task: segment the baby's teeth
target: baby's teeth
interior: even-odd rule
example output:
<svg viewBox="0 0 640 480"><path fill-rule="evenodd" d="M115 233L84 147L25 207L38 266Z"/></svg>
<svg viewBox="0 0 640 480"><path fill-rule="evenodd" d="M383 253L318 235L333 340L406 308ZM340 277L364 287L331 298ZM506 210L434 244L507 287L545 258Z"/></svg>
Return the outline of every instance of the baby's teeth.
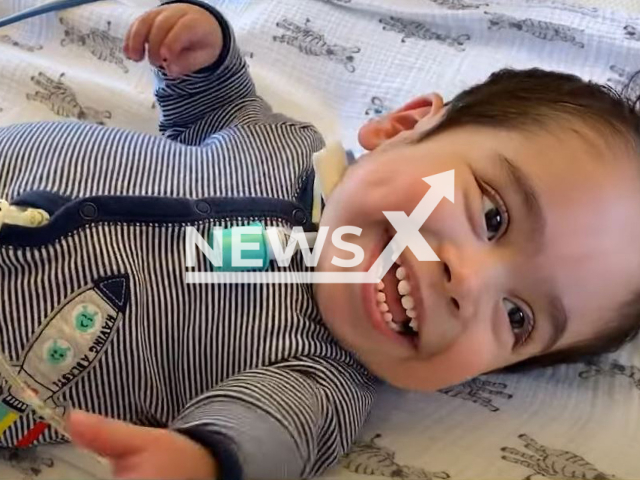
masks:
<svg viewBox="0 0 640 480"><path fill-rule="evenodd" d="M400 295L406 295L410 293L411 293L411 288L409 282L405 280L404 280L399 283L397 288Z"/></svg>
<svg viewBox="0 0 640 480"><path fill-rule="evenodd" d="M377 299L378 303L382 303L386 301L386 296L383 292L379 292L377 295Z"/></svg>
<svg viewBox="0 0 640 480"><path fill-rule="evenodd" d="M384 313L383 318L387 323L392 323L393 319L393 315L390 313Z"/></svg>
<svg viewBox="0 0 640 480"><path fill-rule="evenodd" d="M390 322L388 322L389 327L393 330L397 332L400 332L402 327L401 326L397 324L392 321Z"/></svg>
<svg viewBox="0 0 640 480"><path fill-rule="evenodd" d="M413 319L410 323L410 328L411 328L418 333L419 329L418 323L416 319Z"/></svg>
<svg viewBox="0 0 640 480"><path fill-rule="evenodd" d="M382 281L380 281L377 286L378 290L381 291L383 290L385 285L384 284Z"/></svg>
<svg viewBox="0 0 640 480"><path fill-rule="evenodd" d="M414 299L410 295L407 295L403 296L401 301L402 305L405 309L406 310L411 310L415 305Z"/></svg>
<svg viewBox="0 0 640 480"><path fill-rule="evenodd" d="M379 303L378 306L379 311L383 313L389 312L389 308L388 304L384 303Z"/></svg>
<svg viewBox="0 0 640 480"><path fill-rule="evenodd" d="M404 267L399 267L396 272L396 275L397 279L402 281L403 280L406 278L406 271Z"/></svg>
<svg viewBox="0 0 640 480"><path fill-rule="evenodd" d="M406 313L409 318L415 319L417 316L417 312L414 310L408 310Z"/></svg>

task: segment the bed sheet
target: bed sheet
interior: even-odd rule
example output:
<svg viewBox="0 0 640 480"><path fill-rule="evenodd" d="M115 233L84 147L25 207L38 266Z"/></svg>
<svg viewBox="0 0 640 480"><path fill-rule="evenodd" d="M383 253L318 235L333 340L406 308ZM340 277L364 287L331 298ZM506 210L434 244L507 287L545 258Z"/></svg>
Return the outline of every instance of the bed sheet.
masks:
<svg viewBox="0 0 640 480"><path fill-rule="evenodd" d="M232 21L245 56L255 75L259 90L280 110L315 122L332 135L340 135L346 146L357 151L357 127L422 93L438 91L448 98L502 67L542 67L575 73L620 88L640 66L640 2L628 0L311 0L212 0ZM522 375L492 374L434 394L419 394L385 388L353 452L325 476L326 480L373 478L486 480L538 478L563 479L640 479L640 340L618 353L582 364L544 369ZM146 66L125 61L119 48L128 25L143 9L158 4L155 0L113 0L39 18L0 31L0 126L17 122L64 118L107 124L156 134L157 111L152 96L152 78ZM18 453L0 451L0 478L90 478L101 474L97 466L67 446ZM36 4L36 0L5 0L0 3L0 16Z"/></svg>

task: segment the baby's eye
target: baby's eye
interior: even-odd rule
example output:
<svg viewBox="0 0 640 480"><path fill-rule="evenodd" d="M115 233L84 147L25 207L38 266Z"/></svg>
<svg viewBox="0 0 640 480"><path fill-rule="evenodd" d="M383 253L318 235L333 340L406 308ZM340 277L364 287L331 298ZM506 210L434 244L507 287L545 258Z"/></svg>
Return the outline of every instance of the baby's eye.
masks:
<svg viewBox="0 0 640 480"><path fill-rule="evenodd" d="M484 219L489 241L493 241L505 232L508 226L508 213L504 204L494 190L483 184L483 194L482 198Z"/></svg>
<svg viewBox="0 0 640 480"><path fill-rule="evenodd" d="M533 330L534 326L534 322L531 316L520 306L510 300L504 299L503 303L506 310L508 319L515 338L514 343L516 347L521 346L527 341Z"/></svg>

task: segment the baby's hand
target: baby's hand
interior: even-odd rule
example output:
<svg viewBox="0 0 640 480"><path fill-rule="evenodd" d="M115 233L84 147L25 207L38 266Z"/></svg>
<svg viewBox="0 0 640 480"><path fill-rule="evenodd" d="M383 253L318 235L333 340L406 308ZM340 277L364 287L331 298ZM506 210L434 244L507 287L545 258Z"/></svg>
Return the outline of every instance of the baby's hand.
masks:
<svg viewBox="0 0 640 480"><path fill-rule="evenodd" d="M149 11L134 22L127 34L124 45L124 53L129 59L138 62L145 58L145 47L148 46L148 55L150 63L156 67L164 68L169 75L176 77L190 74L215 62L221 53L223 46L223 34L220 26L214 17L204 9L190 4L172 4Z"/></svg>
<svg viewBox="0 0 640 480"><path fill-rule="evenodd" d="M120 479L171 480L211 480L217 477L217 466L215 461L205 448L184 436L169 430L138 427L133 425L82 412L73 412L70 417L68 426L73 442L79 446L89 450L109 460L116 478Z"/></svg>

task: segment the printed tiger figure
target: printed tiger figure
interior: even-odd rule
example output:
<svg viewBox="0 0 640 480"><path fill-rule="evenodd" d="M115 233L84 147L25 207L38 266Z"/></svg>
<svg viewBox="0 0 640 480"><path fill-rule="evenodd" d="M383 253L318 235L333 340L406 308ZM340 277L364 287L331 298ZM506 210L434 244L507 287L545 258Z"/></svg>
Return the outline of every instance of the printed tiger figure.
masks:
<svg viewBox="0 0 640 480"><path fill-rule="evenodd" d="M607 82L615 88L620 89L624 88L632 78L634 74L634 72L622 67L615 65L611 65L610 70L615 76L607 78Z"/></svg>
<svg viewBox="0 0 640 480"><path fill-rule="evenodd" d="M36 450L24 449L0 449L0 461L8 463L10 467L19 473L24 480L32 479L41 475L45 469L49 469L54 467L54 460L47 457L40 457Z"/></svg>
<svg viewBox="0 0 640 480"><path fill-rule="evenodd" d="M512 400L513 395L504 391L509 387L506 384L493 382L479 378L475 378L458 385L442 389L438 392L453 398L457 398L480 406L494 413L500 411L500 408L493 403L494 399Z"/></svg>
<svg viewBox="0 0 640 480"><path fill-rule="evenodd" d="M524 479L531 480L538 475L548 479L555 480L612 480L612 477L603 473L582 457L568 451L553 449L540 444L526 434L522 434L518 438L525 443L524 448L532 453L526 453L514 448L505 447L500 450L509 456L501 456L505 461L525 467L535 472Z"/></svg>
<svg viewBox="0 0 640 480"><path fill-rule="evenodd" d="M640 33L637 28L632 25L626 25L624 28L625 37L630 40L640 41Z"/></svg>
<svg viewBox="0 0 640 480"><path fill-rule="evenodd" d="M353 446L349 454L342 458L340 463L343 469L362 475L386 477L395 479L410 480L445 480L450 478L449 474L445 472L428 472L423 469L417 467L402 465L398 464L395 460L395 452L387 448L377 444L377 441L382 435L375 435L371 440L367 441L356 442Z"/></svg>
<svg viewBox="0 0 640 480"><path fill-rule="evenodd" d="M575 13L580 15L584 15L592 17L597 17L600 11L598 7L589 6L571 2L567 2L563 0L524 0L528 4L533 4L542 6L546 8L550 8L567 12Z"/></svg>
<svg viewBox="0 0 640 480"><path fill-rule="evenodd" d="M471 3L465 0L429 0L433 3L441 7L451 10L469 10L490 6L486 3Z"/></svg>
<svg viewBox="0 0 640 480"><path fill-rule="evenodd" d="M26 44L16 40L9 35L3 34L5 35L0 35L0 43L6 44L24 51L32 53L39 50L43 49L43 45L32 45Z"/></svg>
<svg viewBox="0 0 640 480"><path fill-rule="evenodd" d="M485 12L489 17L489 30L513 30L529 34L539 39L547 41L558 41L570 44L579 48L584 48L585 44L577 39L582 35L584 31L548 21L535 20L530 18L519 19L509 15Z"/></svg>
<svg viewBox="0 0 640 480"><path fill-rule="evenodd" d="M298 49L303 54L316 57L324 57L335 63L343 65L346 70L351 73L355 72L355 54L360 53L361 49L358 47L350 47L328 42L324 35L314 30L309 26L311 22L308 18L303 26L293 21L286 18L281 19L275 26L290 33L272 37L274 41L288 45Z"/></svg>
<svg viewBox="0 0 640 480"><path fill-rule="evenodd" d="M366 109L365 114L368 117L376 118L384 115L390 112L391 108L386 105L384 101L380 97L374 96L371 100L369 107Z"/></svg>
<svg viewBox="0 0 640 480"><path fill-rule="evenodd" d="M80 104L73 89L63 82L64 73L61 74L58 80L53 79L41 71L38 75L31 78L33 83L42 90L26 96L28 100L38 102L43 104L56 115L66 118L74 118L83 121L104 125L104 121L112 118L111 112L98 110L92 107L84 106Z"/></svg>
<svg viewBox="0 0 640 480"><path fill-rule="evenodd" d="M640 390L640 368L633 365L624 365L613 359L612 361L599 363L595 362L585 364L589 368L579 373L579 377L583 379L587 379L599 376L618 376L630 379L636 389Z"/></svg>
<svg viewBox="0 0 640 480"><path fill-rule="evenodd" d="M129 73L129 69L125 64L125 59L123 55L123 50L124 40L111 34L111 22L107 22L107 30L92 28L88 32L84 32L73 25L65 18L60 18L60 22L64 28L64 37L61 41L61 46L66 47L70 45L74 45L85 48L98 60L107 63L114 64L125 73Z"/></svg>
<svg viewBox="0 0 640 480"><path fill-rule="evenodd" d="M413 38L428 41L435 41L459 51L465 51L465 44L471 40L470 34L452 35L435 31L424 23L417 21L390 16L379 19L379 21L383 26L383 30L388 31L392 31L403 35L401 42L406 43L408 39Z"/></svg>

